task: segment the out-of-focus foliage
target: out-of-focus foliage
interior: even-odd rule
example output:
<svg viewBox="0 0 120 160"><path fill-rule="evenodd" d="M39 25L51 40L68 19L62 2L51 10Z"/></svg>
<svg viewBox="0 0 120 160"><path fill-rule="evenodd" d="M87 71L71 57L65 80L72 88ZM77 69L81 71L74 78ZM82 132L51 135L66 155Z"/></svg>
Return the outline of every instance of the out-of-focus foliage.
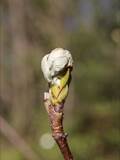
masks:
<svg viewBox="0 0 120 160"><path fill-rule="evenodd" d="M47 89L47 85L43 77L40 67L40 62L43 55L47 53L52 49L56 47L61 47L66 48L71 51L74 59L74 66L70 88L69 96L65 105L65 119L64 125L65 129L69 134L68 138L75 160L119 160L120 158L120 104L120 4L119 0L67 0L63 1L47 0L20 0L19 2L15 0L0 1L0 66L0 113L19 134L28 142L40 159L55 160L63 159L56 145L51 146L49 149L44 148L47 143L43 144L41 143L41 139L44 134L50 131L47 115L43 105L43 92ZM1 141L0 152L2 160L21 160L25 159L23 154L20 153L6 138L6 136L1 134L0 141Z"/></svg>

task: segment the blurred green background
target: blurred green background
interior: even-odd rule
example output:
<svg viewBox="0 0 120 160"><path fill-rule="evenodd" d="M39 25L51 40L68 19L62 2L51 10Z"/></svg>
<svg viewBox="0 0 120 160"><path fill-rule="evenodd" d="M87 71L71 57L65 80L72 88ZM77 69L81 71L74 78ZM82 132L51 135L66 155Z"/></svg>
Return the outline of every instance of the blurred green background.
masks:
<svg viewBox="0 0 120 160"><path fill-rule="evenodd" d="M41 71L40 64L42 57L53 49L57 47L65 48L71 51L74 61L74 68L72 74L72 80L68 97L65 106L64 125L65 131L69 133L68 140L75 160L120 160L120 72L120 0L18 0L1 0L0 3L0 160L63 160L62 156L57 146L51 138L51 131L49 126L48 117L43 104L43 94L47 89L47 84L44 79Z"/></svg>

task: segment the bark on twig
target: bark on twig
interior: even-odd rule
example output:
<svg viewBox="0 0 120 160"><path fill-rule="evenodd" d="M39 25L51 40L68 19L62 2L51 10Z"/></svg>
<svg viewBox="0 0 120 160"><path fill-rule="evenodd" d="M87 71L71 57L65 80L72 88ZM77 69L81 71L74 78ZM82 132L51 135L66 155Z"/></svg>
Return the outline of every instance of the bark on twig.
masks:
<svg viewBox="0 0 120 160"><path fill-rule="evenodd" d="M51 105L50 101L48 99L44 101L44 104L49 116L51 128L52 130L52 135L59 147L64 158L64 160L73 160L73 158L72 154L68 145L67 139L67 135L68 134L64 133L63 126L63 107L62 105L56 106L55 107Z"/></svg>

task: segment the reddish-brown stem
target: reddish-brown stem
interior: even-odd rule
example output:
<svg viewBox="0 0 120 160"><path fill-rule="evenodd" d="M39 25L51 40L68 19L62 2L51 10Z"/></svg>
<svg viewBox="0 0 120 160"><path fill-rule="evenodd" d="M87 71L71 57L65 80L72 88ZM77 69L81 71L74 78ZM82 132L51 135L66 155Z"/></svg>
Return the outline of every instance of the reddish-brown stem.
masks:
<svg viewBox="0 0 120 160"><path fill-rule="evenodd" d="M68 145L67 138L67 134L64 133L63 126L63 109L61 108L64 108L60 106L62 105L58 106L52 106L49 101L50 100L45 100L45 102L44 103L49 116L51 128L52 130L52 135L59 147L64 158L64 160L73 160L73 158L72 154Z"/></svg>

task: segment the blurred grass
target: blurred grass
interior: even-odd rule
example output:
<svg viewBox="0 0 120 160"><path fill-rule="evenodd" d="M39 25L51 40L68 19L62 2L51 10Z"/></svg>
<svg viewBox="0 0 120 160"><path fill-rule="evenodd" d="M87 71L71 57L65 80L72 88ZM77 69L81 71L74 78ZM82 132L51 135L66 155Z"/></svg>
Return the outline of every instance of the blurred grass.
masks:
<svg viewBox="0 0 120 160"><path fill-rule="evenodd" d="M23 156L19 153L20 152L14 149L15 148L11 148L9 147L8 149L8 147L4 149L1 149L1 156L0 154L1 160L9 160L7 159L12 160L23 160Z"/></svg>

